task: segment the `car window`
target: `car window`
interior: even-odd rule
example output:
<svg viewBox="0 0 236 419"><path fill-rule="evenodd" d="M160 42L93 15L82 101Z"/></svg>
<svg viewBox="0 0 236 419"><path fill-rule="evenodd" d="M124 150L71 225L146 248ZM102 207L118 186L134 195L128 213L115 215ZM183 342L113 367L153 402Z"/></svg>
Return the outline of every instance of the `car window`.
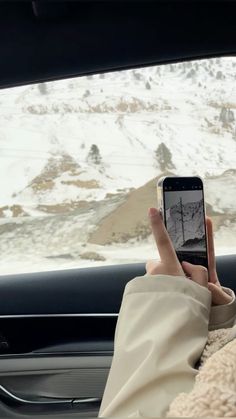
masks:
<svg viewBox="0 0 236 419"><path fill-rule="evenodd" d="M163 175L199 175L204 179L206 208L214 223L216 248L216 254L228 254L236 252L236 89L235 84L236 57L228 57L194 61L122 71L12 88L0 91L0 191L0 273L5 274L137 262L157 257L147 218L147 208L156 205L156 180Z"/></svg>

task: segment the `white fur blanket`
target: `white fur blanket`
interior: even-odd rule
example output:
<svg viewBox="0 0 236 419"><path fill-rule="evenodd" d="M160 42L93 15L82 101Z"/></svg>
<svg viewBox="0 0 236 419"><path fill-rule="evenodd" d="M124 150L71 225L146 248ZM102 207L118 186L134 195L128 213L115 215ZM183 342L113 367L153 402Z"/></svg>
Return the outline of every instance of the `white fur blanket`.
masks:
<svg viewBox="0 0 236 419"><path fill-rule="evenodd" d="M232 329L221 329L209 333L209 338L201 359L201 365L197 374L195 384L191 392L187 394L183 393L179 394L175 400L171 404L167 417L236 417L236 327Z"/></svg>

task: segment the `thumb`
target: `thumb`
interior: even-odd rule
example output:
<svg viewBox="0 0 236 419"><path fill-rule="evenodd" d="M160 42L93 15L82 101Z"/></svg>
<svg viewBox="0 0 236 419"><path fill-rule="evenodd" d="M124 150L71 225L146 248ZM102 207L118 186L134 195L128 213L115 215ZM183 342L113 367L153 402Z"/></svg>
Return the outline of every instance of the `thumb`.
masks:
<svg viewBox="0 0 236 419"><path fill-rule="evenodd" d="M181 263L184 271L190 278L192 280L198 284L202 286L207 287L208 281L208 270L204 266L191 264L192 263L186 262L185 261Z"/></svg>
<svg viewBox="0 0 236 419"><path fill-rule="evenodd" d="M223 290L222 287L220 287L217 285L213 283L208 283L208 288L210 292L211 290L212 296L212 304L215 305L222 305L230 303L232 301L232 297Z"/></svg>

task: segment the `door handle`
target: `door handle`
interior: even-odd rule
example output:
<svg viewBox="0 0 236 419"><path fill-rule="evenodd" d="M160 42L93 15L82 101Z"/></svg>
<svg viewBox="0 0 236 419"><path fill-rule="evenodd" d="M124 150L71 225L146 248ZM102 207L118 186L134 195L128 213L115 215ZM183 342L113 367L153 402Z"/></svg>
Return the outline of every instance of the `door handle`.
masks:
<svg viewBox="0 0 236 419"><path fill-rule="evenodd" d="M36 398L26 399L14 394L1 385L0 386L0 401L6 405L17 410L27 412L36 412L57 411L73 409L78 409L82 411L94 409L99 408L101 402L101 398L45 398Z"/></svg>

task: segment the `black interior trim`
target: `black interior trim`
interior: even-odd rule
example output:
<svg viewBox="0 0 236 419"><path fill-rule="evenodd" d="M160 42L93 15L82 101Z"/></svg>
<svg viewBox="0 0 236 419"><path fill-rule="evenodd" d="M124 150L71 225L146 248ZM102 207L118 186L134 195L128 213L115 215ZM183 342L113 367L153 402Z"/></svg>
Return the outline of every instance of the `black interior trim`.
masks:
<svg viewBox="0 0 236 419"><path fill-rule="evenodd" d="M118 313L122 297L123 292L126 282L136 276L144 275L145 271L144 264L131 264L129 265L124 265L56 271L38 273L2 276L0 280L1 297L2 303L0 306L0 315L29 314L43 314L96 313Z"/></svg>
<svg viewBox="0 0 236 419"><path fill-rule="evenodd" d="M198 58L236 54L236 28L235 24L236 2L223 0L209 1L172 0L158 1L141 0L137 1L116 1L76 1L44 2L4 1L0 2L0 47L1 55L0 78L0 87L4 87L89 74Z"/></svg>
<svg viewBox="0 0 236 419"><path fill-rule="evenodd" d="M93 341L80 342L80 341L76 342L62 343L55 345L47 346L33 351L34 354L66 354L70 353L83 354L94 354L98 355L99 354L104 355L104 353L109 354L113 354L114 344L112 340L102 341L97 341L93 340Z"/></svg>
<svg viewBox="0 0 236 419"><path fill-rule="evenodd" d="M12 408L17 409L17 411L23 411L28 413L32 413L50 411L48 412L57 411L71 409L73 400L69 399L50 399L28 400L20 397L12 393L0 384L0 401L8 406Z"/></svg>
<svg viewBox="0 0 236 419"><path fill-rule="evenodd" d="M111 352L113 347L113 341L117 318L77 318L73 317L59 318L49 318L1 319L0 324L0 330L8 344L0 350L0 356L23 354L38 356L42 356L48 353L58 356L60 352L70 354L79 352L84 355L87 353L93 354L98 351L101 354L105 352Z"/></svg>
<svg viewBox="0 0 236 419"><path fill-rule="evenodd" d="M18 412L30 414L31 413L44 413L42 414L60 412L70 413L71 409L76 409L80 412L89 411L93 410L96 408L98 409L101 403L101 398L88 398L74 399L48 398L44 398L26 399L14 394L4 387L5 386L0 385L0 402L4 403L7 406L15 410Z"/></svg>
<svg viewBox="0 0 236 419"><path fill-rule="evenodd" d="M2 336L2 345L0 345L0 356L8 356L20 354L43 356L48 353L54 356L78 353L82 356L87 353L112 353L114 334L119 310L125 285L130 279L145 274L145 267L144 263L112 266L38 273L15 275L0 277L1 305L0 331ZM220 280L223 285L236 291L235 275L236 269L236 255L217 257L217 267ZM96 311L105 314L96 316L90 314ZM77 313L83 316L72 316Z"/></svg>
<svg viewBox="0 0 236 419"><path fill-rule="evenodd" d="M111 313L118 314L125 285L130 280L135 277L144 275L145 271L145 264L141 263L135 263L133 264L128 264L108 266L92 268L76 269L25 274L1 276L0 281L1 296L0 315L3 316L19 315L62 314L64 315L78 313L86 314L93 313ZM217 268L222 284L236 290L235 276L236 268L236 255L217 257Z"/></svg>

